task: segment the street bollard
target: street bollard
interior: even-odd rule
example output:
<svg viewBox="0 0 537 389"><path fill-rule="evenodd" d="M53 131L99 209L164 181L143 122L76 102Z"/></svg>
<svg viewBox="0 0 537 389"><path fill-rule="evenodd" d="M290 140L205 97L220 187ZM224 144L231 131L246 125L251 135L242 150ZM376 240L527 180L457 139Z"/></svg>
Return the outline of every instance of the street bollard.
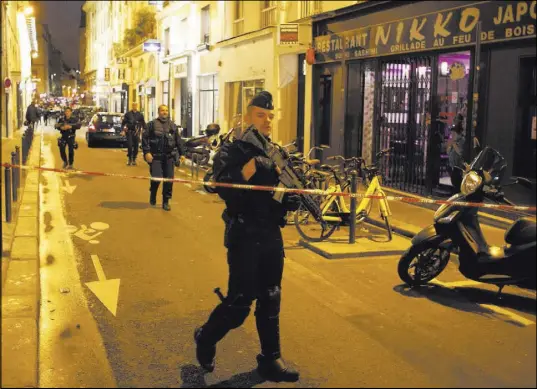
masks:
<svg viewBox="0 0 537 389"><path fill-rule="evenodd" d="M355 196L351 197L350 214L350 221L349 244L355 243L356 225L356 219L357 199ZM356 196L357 190L357 173L354 169L351 174L351 193Z"/></svg>
<svg viewBox="0 0 537 389"><path fill-rule="evenodd" d="M17 190L20 190L21 182L21 171L20 166L21 160L20 147L18 146L15 147L16 159L16 164L20 167L17 167Z"/></svg>
<svg viewBox="0 0 537 389"><path fill-rule="evenodd" d="M9 167L6 167L4 171L5 173L5 193L6 215L6 220L7 222L11 222L12 208L11 209L12 204L11 197L11 172Z"/></svg>
<svg viewBox="0 0 537 389"><path fill-rule="evenodd" d="M191 178L195 177L194 176L194 163L196 156L196 154L192 154L191 159Z"/></svg>
<svg viewBox="0 0 537 389"><path fill-rule="evenodd" d="M12 179L12 190L13 202L17 202L18 200L17 187L18 189L17 180L17 168L13 166L12 169L12 175L11 173ZM16 153L12 151L11 156L11 163L12 165L16 165Z"/></svg>

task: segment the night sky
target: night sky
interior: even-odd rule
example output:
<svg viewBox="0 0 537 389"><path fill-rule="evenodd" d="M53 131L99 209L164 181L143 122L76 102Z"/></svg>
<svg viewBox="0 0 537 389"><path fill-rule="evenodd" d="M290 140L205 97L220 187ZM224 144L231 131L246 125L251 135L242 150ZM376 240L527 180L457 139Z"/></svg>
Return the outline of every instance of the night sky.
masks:
<svg viewBox="0 0 537 389"><path fill-rule="evenodd" d="M48 24L54 45L63 53L64 62L71 68L77 68L79 59L79 29L81 14L81 8L85 1L40 1L38 7L41 8L42 17L41 19L43 24Z"/></svg>

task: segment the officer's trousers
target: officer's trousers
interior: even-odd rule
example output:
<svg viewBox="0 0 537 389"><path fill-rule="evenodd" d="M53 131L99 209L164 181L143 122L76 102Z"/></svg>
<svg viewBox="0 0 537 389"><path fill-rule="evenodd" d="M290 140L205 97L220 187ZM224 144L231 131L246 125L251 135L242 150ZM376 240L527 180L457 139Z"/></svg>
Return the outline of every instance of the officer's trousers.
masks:
<svg viewBox="0 0 537 389"><path fill-rule="evenodd" d="M247 223L241 223L234 219L231 224L226 226L226 245L228 249L229 280L228 285L228 294L224 301L213 310L207 322L202 328L200 341L209 344L215 344L223 338L230 330L239 327L249 315L251 303L256 299L256 325L261 345L261 351L264 356L276 359L280 357L279 317L281 297L281 284L284 262L284 253L282 236L279 226L271 225L262 227L252 226Z"/></svg>
<svg viewBox="0 0 537 389"><path fill-rule="evenodd" d="M58 143L61 157L64 163L68 163L69 165L73 165L74 161L74 151L75 137L71 136L67 138L61 138ZM68 147L69 151L69 159L67 159L66 151L66 147Z"/></svg>
<svg viewBox="0 0 537 389"><path fill-rule="evenodd" d="M135 160L137 156L138 152L139 144L139 137L137 136L137 132L132 130L127 130L126 137L127 135L128 156L129 160L131 159Z"/></svg>
<svg viewBox="0 0 537 389"><path fill-rule="evenodd" d="M170 178L174 178L174 158L166 156L162 156L161 158L154 158L150 166L150 173L151 177ZM173 182L163 182L163 189L162 193L164 201L171 199L172 195ZM156 196L160 183L160 181L155 181L151 180L150 187L150 191L152 196Z"/></svg>

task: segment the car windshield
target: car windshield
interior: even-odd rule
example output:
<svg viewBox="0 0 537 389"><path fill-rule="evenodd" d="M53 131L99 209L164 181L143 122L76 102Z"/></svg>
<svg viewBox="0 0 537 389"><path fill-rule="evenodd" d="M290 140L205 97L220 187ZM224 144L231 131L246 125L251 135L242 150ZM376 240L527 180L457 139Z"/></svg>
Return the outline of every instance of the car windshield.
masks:
<svg viewBox="0 0 537 389"><path fill-rule="evenodd" d="M481 170L489 172L492 177L498 179L496 180L501 180L504 170L507 165L503 156L496 150L490 147L486 147L478 154L474 160L471 165L471 169L476 171Z"/></svg>
<svg viewBox="0 0 537 389"><path fill-rule="evenodd" d="M121 124L121 117L117 115L101 115L100 118L101 123L106 123L112 125L117 124Z"/></svg>

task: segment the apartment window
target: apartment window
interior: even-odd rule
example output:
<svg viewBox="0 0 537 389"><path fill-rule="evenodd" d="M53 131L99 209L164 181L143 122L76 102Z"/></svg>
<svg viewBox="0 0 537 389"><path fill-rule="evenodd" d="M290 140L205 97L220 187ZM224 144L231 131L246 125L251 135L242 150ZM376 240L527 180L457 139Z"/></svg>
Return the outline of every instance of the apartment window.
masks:
<svg viewBox="0 0 537 389"><path fill-rule="evenodd" d="M164 49L165 55L169 55L170 53L170 28L166 28L164 32Z"/></svg>
<svg viewBox="0 0 537 389"><path fill-rule="evenodd" d="M207 126L207 125L218 121L218 98L219 94L218 87L218 79L216 74L212 74L214 75L198 76L199 105L198 103L199 111L199 132L203 131Z"/></svg>
<svg viewBox="0 0 537 389"><path fill-rule="evenodd" d="M315 0L313 1L307 0L303 1L300 1L300 14L301 18L306 18L316 14L321 13L322 10L321 5L321 1Z"/></svg>
<svg viewBox="0 0 537 389"><path fill-rule="evenodd" d="M162 100L161 104L164 104L169 105L169 80L162 82Z"/></svg>
<svg viewBox="0 0 537 389"><path fill-rule="evenodd" d="M210 7L209 5L203 8L202 7L201 18L201 42L205 44L209 44L210 42Z"/></svg>
<svg viewBox="0 0 537 389"><path fill-rule="evenodd" d="M233 35L235 36L243 34L244 30L244 23L243 2L241 1L235 1L234 4L234 12L233 31Z"/></svg>
<svg viewBox="0 0 537 389"><path fill-rule="evenodd" d="M261 27L263 28L268 26L277 25L277 6L276 1L269 0L265 0L261 2Z"/></svg>
<svg viewBox="0 0 537 389"><path fill-rule="evenodd" d="M188 32L189 31L188 26L188 20L189 19L185 18L181 20L180 25L179 32L180 30L181 37L179 45L180 52L186 49L187 43L189 41Z"/></svg>

